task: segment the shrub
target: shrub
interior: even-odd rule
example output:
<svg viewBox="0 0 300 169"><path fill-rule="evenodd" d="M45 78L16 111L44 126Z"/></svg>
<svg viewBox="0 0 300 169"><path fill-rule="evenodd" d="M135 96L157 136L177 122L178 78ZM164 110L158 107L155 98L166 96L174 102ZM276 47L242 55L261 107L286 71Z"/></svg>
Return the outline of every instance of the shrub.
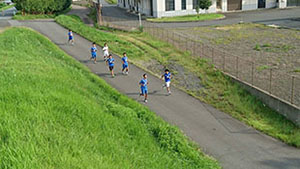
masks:
<svg viewBox="0 0 300 169"><path fill-rule="evenodd" d="M71 4L72 0L16 0L14 1L16 4L16 8L21 11L22 11L22 14L28 13L31 14L50 14L62 11L68 8Z"/></svg>
<svg viewBox="0 0 300 169"><path fill-rule="evenodd" d="M0 8L2 8L6 6L8 6L4 3L1 3L0 1Z"/></svg>

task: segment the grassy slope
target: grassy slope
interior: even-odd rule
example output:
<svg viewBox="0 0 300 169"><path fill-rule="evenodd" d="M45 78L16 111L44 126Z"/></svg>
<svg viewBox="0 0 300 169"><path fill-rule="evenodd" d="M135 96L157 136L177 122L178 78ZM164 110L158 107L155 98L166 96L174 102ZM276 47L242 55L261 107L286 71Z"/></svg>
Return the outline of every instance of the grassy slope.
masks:
<svg viewBox="0 0 300 169"><path fill-rule="evenodd" d="M200 77L201 82L204 87L201 91L187 91L204 102L208 103L242 121L267 134L277 138L291 145L298 147L300 147L300 129L294 124L266 106L261 102L242 89L219 71L214 69L212 65L208 64L205 60L198 58L191 57L190 53L182 53L169 44L159 41L148 35L143 33L141 34L136 33L116 32L111 33L99 31L94 28L86 26L81 22L68 16L58 16L55 21L68 28L69 28L90 40L102 45L106 41L109 45L111 50L117 54L121 55L125 50L132 62L143 64L144 61L155 60L160 64L166 66L171 63L179 64ZM175 74L176 79L176 71Z"/></svg>
<svg viewBox="0 0 300 169"><path fill-rule="evenodd" d="M201 14L199 15L193 15L179 16L171 17L155 18L148 18L147 21L156 22L181 22L196 21L200 21L211 20L223 18L225 16L222 14Z"/></svg>
<svg viewBox="0 0 300 169"><path fill-rule="evenodd" d="M0 168L114 168L219 168L217 162L205 156L192 144L186 138L178 129L169 125L140 104L119 93L79 63L66 54L44 37L28 29L22 28L11 28L0 35L0 148Z"/></svg>

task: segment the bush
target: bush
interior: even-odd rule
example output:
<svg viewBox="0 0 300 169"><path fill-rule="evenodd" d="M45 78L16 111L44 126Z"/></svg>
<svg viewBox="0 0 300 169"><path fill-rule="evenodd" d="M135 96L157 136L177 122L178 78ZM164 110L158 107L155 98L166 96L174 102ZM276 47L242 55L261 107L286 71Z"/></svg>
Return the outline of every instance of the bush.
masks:
<svg viewBox="0 0 300 169"><path fill-rule="evenodd" d="M0 1L0 8L2 8L6 6L6 4L5 3L1 3Z"/></svg>
<svg viewBox="0 0 300 169"><path fill-rule="evenodd" d="M16 4L16 8L21 11L22 11L22 14L26 13L33 14L50 14L62 11L68 8L71 4L72 0L16 0L14 1Z"/></svg>

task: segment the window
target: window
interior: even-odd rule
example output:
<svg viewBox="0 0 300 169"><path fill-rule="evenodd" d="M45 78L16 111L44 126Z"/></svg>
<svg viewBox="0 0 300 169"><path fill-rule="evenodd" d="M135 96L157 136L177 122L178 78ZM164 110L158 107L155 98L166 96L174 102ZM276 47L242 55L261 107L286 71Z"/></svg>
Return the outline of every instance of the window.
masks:
<svg viewBox="0 0 300 169"><path fill-rule="evenodd" d="M182 10L186 10L186 0L182 0L181 3L182 1L181 6L182 4Z"/></svg>
<svg viewBox="0 0 300 169"><path fill-rule="evenodd" d="M165 0L166 11L171 11L175 10L175 2L174 1L176 0Z"/></svg>
<svg viewBox="0 0 300 169"><path fill-rule="evenodd" d="M196 9L198 2L198 0L193 0L193 9Z"/></svg>

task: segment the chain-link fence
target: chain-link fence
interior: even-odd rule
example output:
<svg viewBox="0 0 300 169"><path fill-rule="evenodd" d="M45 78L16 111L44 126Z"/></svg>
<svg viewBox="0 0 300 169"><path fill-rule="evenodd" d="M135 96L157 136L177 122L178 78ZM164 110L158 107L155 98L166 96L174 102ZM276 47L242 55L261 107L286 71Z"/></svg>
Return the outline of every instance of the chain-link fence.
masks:
<svg viewBox="0 0 300 169"><path fill-rule="evenodd" d="M183 51L189 51L195 57L207 58L219 69L236 79L249 85L253 86L262 90L269 94L296 106L300 108L300 77L291 75L287 73L285 74L277 69L267 65L262 65L253 61L245 59L232 53L229 53L211 46L206 45L192 38L175 31L175 30L157 27L154 23L143 21L142 23L144 32L148 33L154 37L171 44ZM113 28L125 30L139 30L139 23L137 18L132 20L109 17L103 17L104 26L108 26Z"/></svg>

